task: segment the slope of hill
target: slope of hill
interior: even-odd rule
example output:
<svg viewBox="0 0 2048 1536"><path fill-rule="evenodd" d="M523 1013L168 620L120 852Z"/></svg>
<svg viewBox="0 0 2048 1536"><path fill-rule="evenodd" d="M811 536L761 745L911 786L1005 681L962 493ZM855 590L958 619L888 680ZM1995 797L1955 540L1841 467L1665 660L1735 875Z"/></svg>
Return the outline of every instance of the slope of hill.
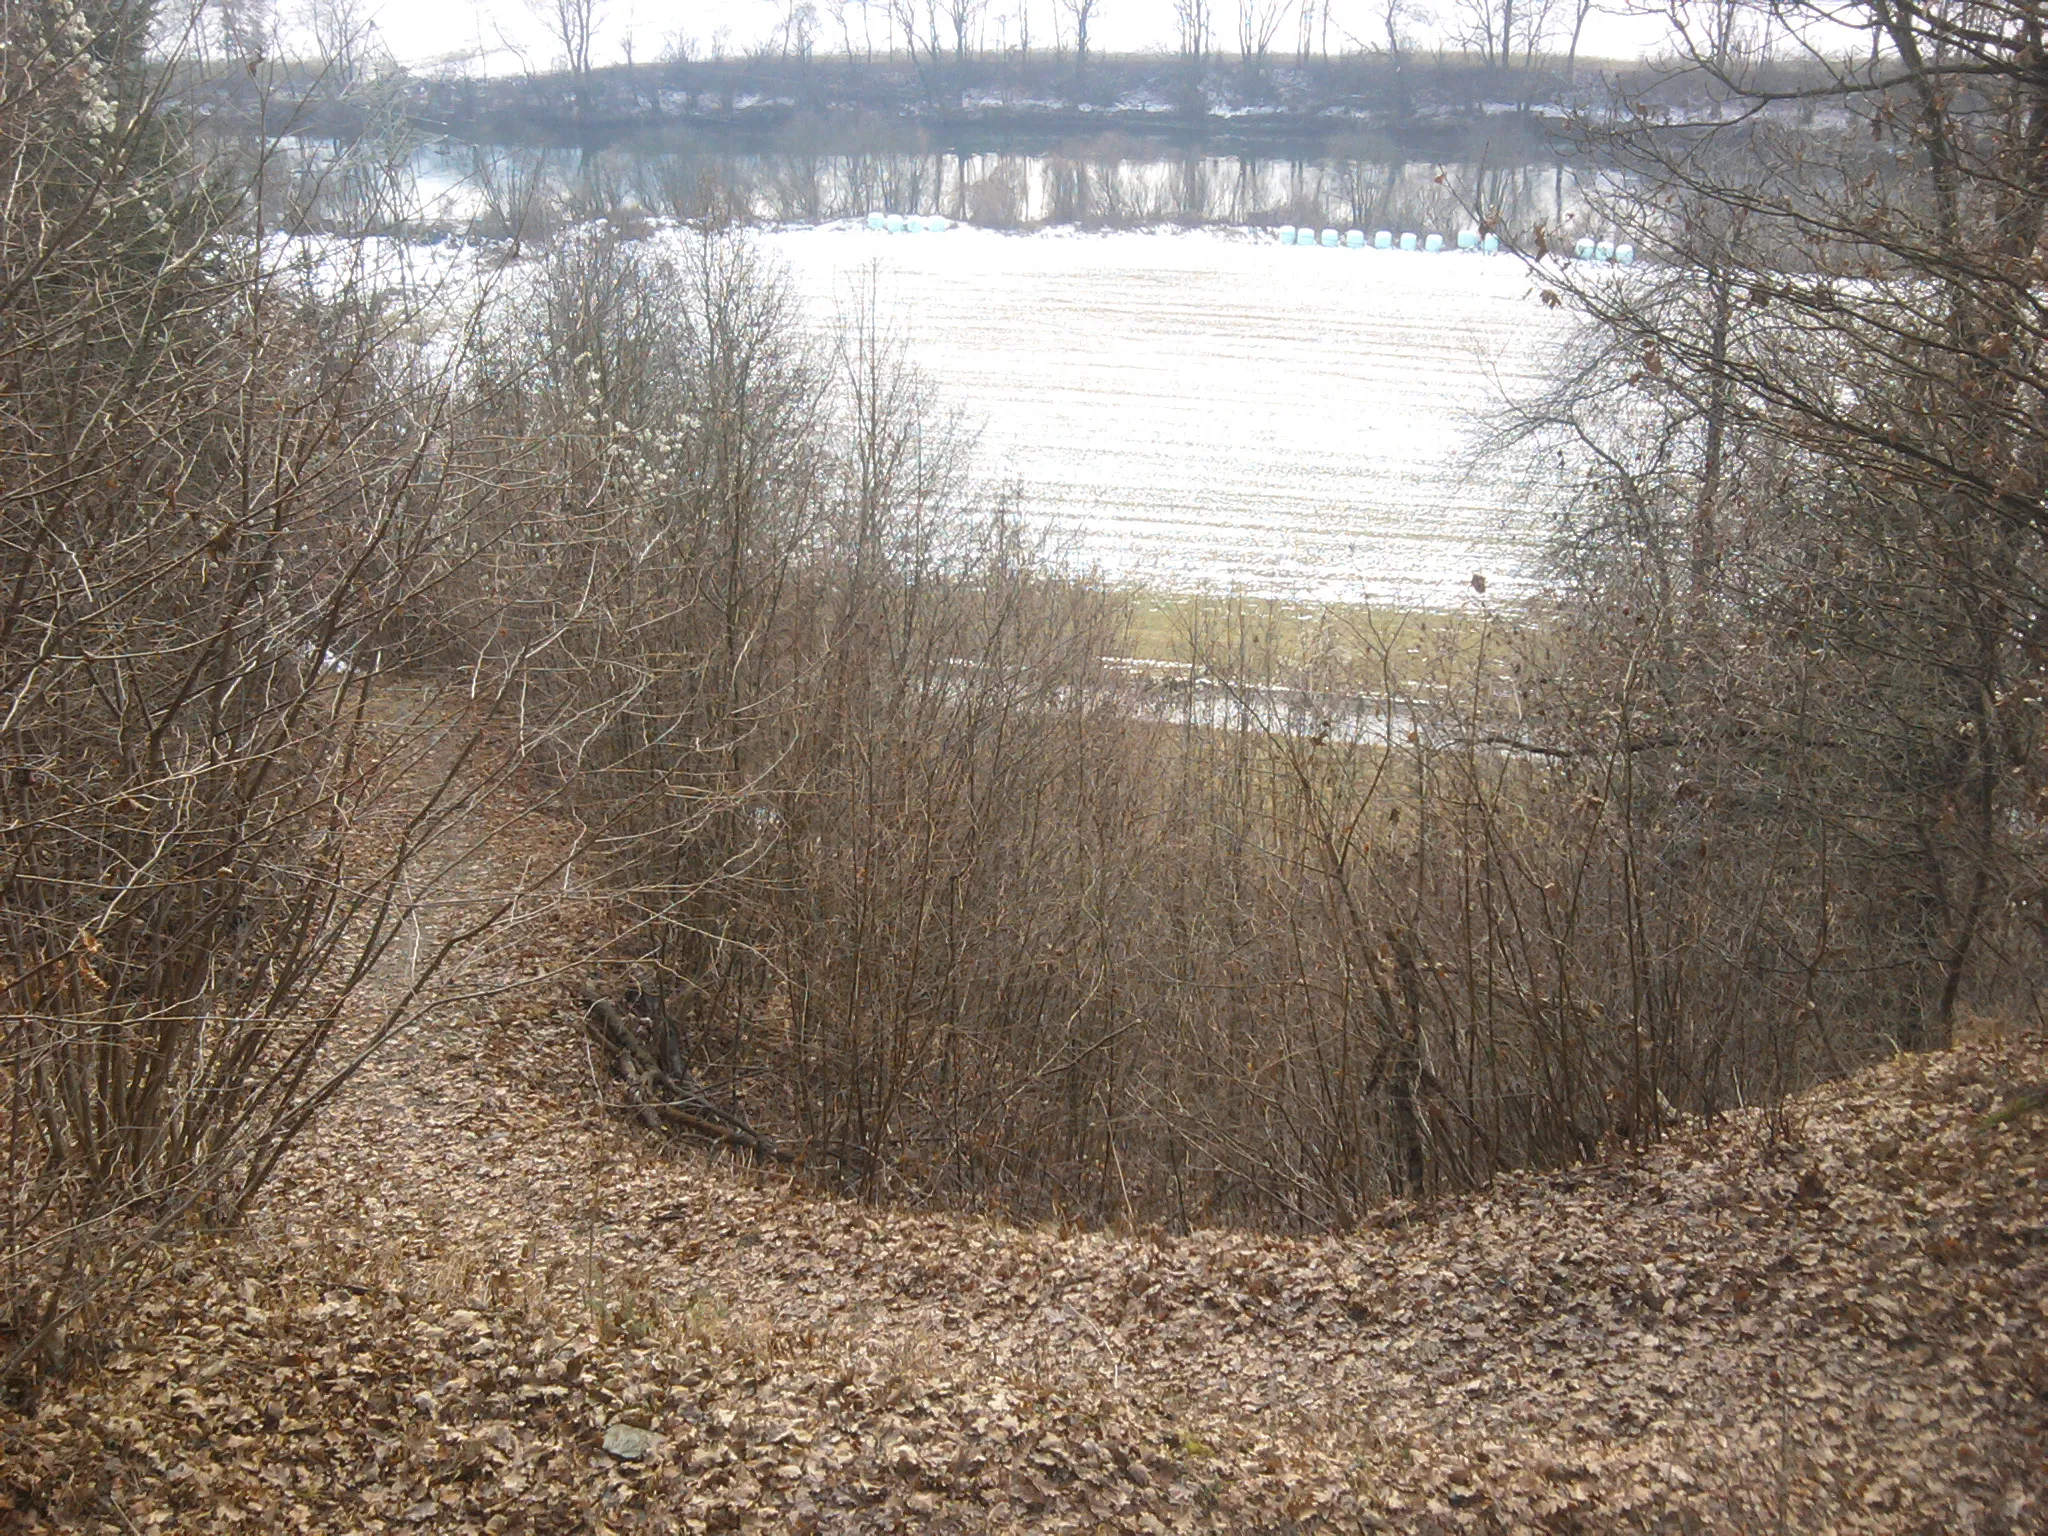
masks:
<svg viewBox="0 0 2048 1536"><path fill-rule="evenodd" d="M1526 1176L1326 1240L1060 1231L847 1203L653 1137L600 1109L593 1063L559 973L593 949L602 911L572 899L472 960L460 986L506 989L407 1038L319 1127L272 1190L254 1230L181 1249L136 1312L117 1353L0 1423L0 1531L1752 1531L2023 1531L2048 1524L2048 1040L2015 1036L1894 1062L1768 1113L1749 1112L1566 1172ZM507 885L568 828L531 819L469 859L447 911Z"/></svg>

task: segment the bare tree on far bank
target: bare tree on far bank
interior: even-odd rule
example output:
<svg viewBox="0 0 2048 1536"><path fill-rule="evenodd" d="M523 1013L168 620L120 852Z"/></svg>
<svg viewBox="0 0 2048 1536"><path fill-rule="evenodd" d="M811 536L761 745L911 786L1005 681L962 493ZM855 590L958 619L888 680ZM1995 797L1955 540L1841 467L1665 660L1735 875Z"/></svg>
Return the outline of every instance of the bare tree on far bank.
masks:
<svg viewBox="0 0 2048 1536"><path fill-rule="evenodd" d="M1086 77L1090 55L1090 38L1092 26L1102 13L1102 0L1057 0L1070 20L1075 53L1075 77L1078 82Z"/></svg>
<svg viewBox="0 0 2048 1536"><path fill-rule="evenodd" d="M595 46L606 8L606 0L528 0L529 9L545 28L551 41L559 50L560 68L566 73L573 113L579 120L590 108L590 80L596 65Z"/></svg>

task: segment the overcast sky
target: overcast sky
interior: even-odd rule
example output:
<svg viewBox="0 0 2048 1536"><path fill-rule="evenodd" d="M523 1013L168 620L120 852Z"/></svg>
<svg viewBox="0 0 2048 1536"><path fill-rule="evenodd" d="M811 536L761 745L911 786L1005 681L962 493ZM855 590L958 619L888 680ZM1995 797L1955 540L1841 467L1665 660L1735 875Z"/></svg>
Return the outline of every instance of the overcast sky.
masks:
<svg viewBox="0 0 2048 1536"><path fill-rule="evenodd" d="M522 57L535 70L549 67L554 49L527 0L372 0L375 21L383 45L402 61L415 67L483 53L492 72L521 68ZM701 57L722 32L727 51L737 53L773 34L782 19L784 0L607 0L597 54L601 63L619 62L629 39L636 58L655 60L678 34L692 38ZM1172 0L1103 0L1090 33L1093 47L1105 51L1170 50L1175 36ZM1626 58L1657 49L1667 30L1663 20L1608 12L1588 19L1581 54ZM989 0L986 43L991 47L1015 41L1018 6L1031 5L1033 49L1050 44L1056 0ZM1331 45L1342 30L1371 33L1375 0L1332 0ZM818 49L834 53L842 47L838 0L812 0L818 15ZM1217 43L1227 46L1235 16L1235 0L1215 0ZM876 47L886 44L883 0L871 0ZM1291 50L1295 28L1291 14L1276 45ZM847 17L859 38L859 8L850 2ZM1438 10L1449 13L1459 0L1443 0ZM292 0L283 0L278 10L289 13Z"/></svg>

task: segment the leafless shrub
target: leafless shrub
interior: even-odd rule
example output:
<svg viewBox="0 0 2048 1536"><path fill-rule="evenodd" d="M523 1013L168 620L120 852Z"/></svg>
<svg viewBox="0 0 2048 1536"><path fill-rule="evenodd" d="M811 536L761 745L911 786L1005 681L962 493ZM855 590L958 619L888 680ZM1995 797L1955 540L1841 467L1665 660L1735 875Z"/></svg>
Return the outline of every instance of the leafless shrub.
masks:
<svg viewBox="0 0 2048 1536"><path fill-rule="evenodd" d="M417 623L455 563L441 546L436 368L398 341L404 317L368 289L323 296L266 268L261 187L189 156L155 94L166 74L137 66L148 6L10 8L0 22L0 128L9 176L0 279L10 319L0 414L0 847L0 1077L6 1091L4 1211L0 1211L0 1379L61 1364L97 1327L159 1242L197 1221L233 1220L248 1204L293 1138L418 996L439 955L387 998L388 1016L335 1051L344 1006L411 910L399 877L433 883L426 850L464 801L449 782L400 803L381 852L355 856L348 833L418 761L369 751L378 668L408 663Z"/></svg>
<svg viewBox="0 0 2048 1536"><path fill-rule="evenodd" d="M1602 340L1595 365L1556 399L1545 429L1579 456L1593 507L1574 548L1573 654L1560 657L1558 709L1612 711L1624 686L1641 735L1640 773L1704 839L1703 879L1722 879L1757 916L1722 962L1770 994L1771 1035L1793 1078L1858 1055L1877 1031L1906 1048L1944 1044L1966 1005L2036 1008L2040 695L2040 315L2031 274L2048 185L1994 122L2025 110L2031 23L2019 12L1938 7L1904 17L1873 9L1871 58L1831 65L1792 113L1774 106L1768 43L1796 14L1756 13L1762 48L1730 48L1731 12L1672 65L1673 75L1722 105L1677 142L1618 119L1595 137L1629 174L1601 191L1598 214L1663 260L1654 279L1572 281ZM1950 84L1965 55L1969 84Z"/></svg>

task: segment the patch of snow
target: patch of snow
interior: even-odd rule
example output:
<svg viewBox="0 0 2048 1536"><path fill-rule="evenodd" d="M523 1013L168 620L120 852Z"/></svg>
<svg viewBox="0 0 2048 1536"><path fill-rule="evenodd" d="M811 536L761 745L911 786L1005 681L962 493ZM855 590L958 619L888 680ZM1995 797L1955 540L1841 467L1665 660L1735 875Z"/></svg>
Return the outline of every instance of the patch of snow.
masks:
<svg viewBox="0 0 2048 1536"><path fill-rule="evenodd" d="M870 267L878 273L885 310L946 403L960 406L977 431L982 472L1022 488L1026 510L1051 528L1077 564L1158 589L1238 590L1257 596L1454 606L1468 597L1471 572L1484 569L1499 596L1518 592L1548 526L1506 466L1467 469L1475 429L1503 396L1532 394L1572 320L1539 302L1543 285L1568 257L1532 271L1515 259L1338 249L1305 258L1261 228L999 231L956 224L943 236L884 237L860 217L754 235L785 267L816 331L830 336ZM347 284L412 292L424 319L458 316L488 286L513 289L533 276L530 261L507 267L498 246L311 237L270 242L272 267L330 293ZM693 239L670 221L656 221L656 240Z"/></svg>
<svg viewBox="0 0 2048 1536"><path fill-rule="evenodd" d="M1517 592L1548 527L1505 468L1465 473L1475 427L1501 396L1535 391L1570 318L1544 306L1526 267L1509 257L1457 259L1350 250L1304 258L1263 231L1194 229L1146 232L1057 229L1017 234L961 227L944 239L884 239L844 222L829 227L775 230L761 242L785 263L819 331L829 333L860 274L874 264L895 323L944 399L962 406L978 428L984 470L1022 487L1027 508L1057 530L1081 564L1154 587L1231 588L1266 596L1456 604L1482 569L1500 594Z"/></svg>

